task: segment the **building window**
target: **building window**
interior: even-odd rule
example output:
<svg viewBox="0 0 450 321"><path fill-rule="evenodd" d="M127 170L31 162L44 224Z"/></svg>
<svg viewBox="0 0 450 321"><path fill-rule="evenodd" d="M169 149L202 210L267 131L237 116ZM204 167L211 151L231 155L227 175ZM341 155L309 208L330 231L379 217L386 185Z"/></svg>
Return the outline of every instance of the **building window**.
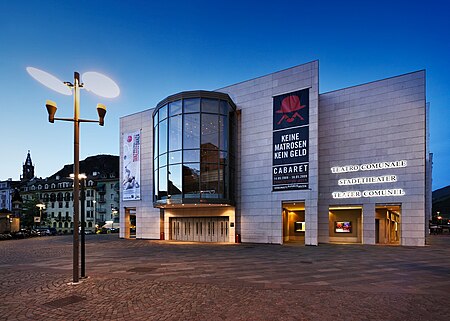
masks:
<svg viewBox="0 0 450 321"><path fill-rule="evenodd" d="M154 134L154 201L156 206L170 203L218 203L233 204L233 181L234 165L233 140L235 106L227 94L215 92L185 92L167 98L160 103L153 114Z"/></svg>

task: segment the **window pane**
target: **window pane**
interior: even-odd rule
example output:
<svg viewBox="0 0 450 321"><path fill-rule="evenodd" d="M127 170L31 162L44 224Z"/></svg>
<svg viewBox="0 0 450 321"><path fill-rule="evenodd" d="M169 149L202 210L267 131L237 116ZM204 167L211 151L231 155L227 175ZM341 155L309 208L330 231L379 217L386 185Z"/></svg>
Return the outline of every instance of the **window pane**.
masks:
<svg viewBox="0 0 450 321"><path fill-rule="evenodd" d="M201 162L202 164L207 163L218 164L219 158L219 151L217 150L210 150L202 149L201 152Z"/></svg>
<svg viewBox="0 0 450 321"><path fill-rule="evenodd" d="M159 180L158 184L159 186L158 197L160 199L166 199L167 197L168 192L167 185L167 166L163 167L159 170Z"/></svg>
<svg viewBox="0 0 450 321"><path fill-rule="evenodd" d="M182 153L181 151L177 151L175 152L170 152L169 155L169 164L172 164L181 163L181 159Z"/></svg>
<svg viewBox="0 0 450 321"><path fill-rule="evenodd" d="M212 99L202 98L201 104L201 108L202 112L213 113L217 114L218 113L218 109L219 103L218 105L218 100L214 99Z"/></svg>
<svg viewBox="0 0 450 321"><path fill-rule="evenodd" d="M170 117L169 120L169 129L170 133L169 138L169 151L176 150L178 150L182 148L182 117L183 116L179 115L178 116Z"/></svg>
<svg viewBox="0 0 450 321"><path fill-rule="evenodd" d="M158 144L159 146L158 134L159 126L156 126L154 130L154 136L153 147L154 157L155 159L158 155Z"/></svg>
<svg viewBox="0 0 450 321"><path fill-rule="evenodd" d="M169 179L168 183L169 193L172 197L175 195L180 195L181 198L182 190L182 181L181 168L181 164L178 165L175 165L169 166Z"/></svg>
<svg viewBox="0 0 450 321"><path fill-rule="evenodd" d="M156 127L158 122L158 113L155 113L154 117L153 118L153 126Z"/></svg>
<svg viewBox="0 0 450 321"><path fill-rule="evenodd" d="M217 164L205 164L201 163L201 187L200 185L201 192L201 198L218 198L218 168Z"/></svg>
<svg viewBox="0 0 450 321"><path fill-rule="evenodd" d="M220 164L226 164L227 160L227 153L222 151L219 154L219 158Z"/></svg>
<svg viewBox="0 0 450 321"><path fill-rule="evenodd" d="M200 197L199 187L200 165L199 163L192 163L188 164L183 164L183 190L186 198Z"/></svg>
<svg viewBox="0 0 450 321"><path fill-rule="evenodd" d="M187 149L200 148L200 118L199 114L185 114L184 117L184 121L183 144L183 148Z"/></svg>
<svg viewBox="0 0 450 321"><path fill-rule="evenodd" d="M200 152L197 148L197 150L184 150L183 153L183 163L192 162L200 162Z"/></svg>
<svg viewBox="0 0 450 321"><path fill-rule="evenodd" d="M223 150L227 150L228 144L228 132L227 117L225 116L219 116L219 133L220 149Z"/></svg>
<svg viewBox="0 0 450 321"><path fill-rule="evenodd" d="M158 114L159 112L159 121L161 121L168 117L167 105L164 105L164 106L160 108Z"/></svg>
<svg viewBox="0 0 450 321"><path fill-rule="evenodd" d="M183 104L184 102L184 113L200 112L200 99L198 98L195 98L191 99L184 99Z"/></svg>
<svg viewBox="0 0 450 321"><path fill-rule="evenodd" d="M218 143L219 138L218 131L219 133L218 115L208 114L202 114L201 135L201 147L208 149L219 149L219 141Z"/></svg>
<svg viewBox="0 0 450 321"><path fill-rule="evenodd" d="M224 198L224 185L225 171L225 167L224 165L220 165L219 168L218 185L218 193L220 198Z"/></svg>
<svg viewBox="0 0 450 321"><path fill-rule="evenodd" d="M173 116L179 114L181 114L182 106L182 101L180 100L178 100L169 104L169 116Z"/></svg>
<svg viewBox="0 0 450 321"><path fill-rule="evenodd" d="M229 109L231 109L231 108L228 103L228 102L221 100L220 99L219 108L219 113L223 115L228 115Z"/></svg>
<svg viewBox="0 0 450 321"><path fill-rule="evenodd" d="M159 126L159 155L160 155L167 152L167 119L163 121L162 121Z"/></svg>
<svg viewBox="0 0 450 321"><path fill-rule="evenodd" d="M167 165L167 154L168 153L164 154L160 156L159 155L158 161L159 159L159 163L158 168L162 167Z"/></svg>
<svg viewBox="0 0 450 321"><path fill-rule="evenodd" d="M154 190L153 192L157 200L158 198L159 200L158 195L158 170L155 170L154 173L153 181L154 183Z"/></svg>

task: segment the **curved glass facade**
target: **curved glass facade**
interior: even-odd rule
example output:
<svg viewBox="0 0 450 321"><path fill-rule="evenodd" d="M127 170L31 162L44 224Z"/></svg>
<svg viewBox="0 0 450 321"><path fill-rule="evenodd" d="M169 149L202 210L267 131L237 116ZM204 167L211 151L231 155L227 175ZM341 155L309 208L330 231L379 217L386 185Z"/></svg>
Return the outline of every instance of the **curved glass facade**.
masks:
<svg viewBox="0 0 450 321"><path fill-rule="evenodd" d="M156 207L171 204L192 204L201 203L234 205L234 197L233 181L234 173L234 151L235 105L227 94L216 92L198 91L180 93L169 97L159 103L153 114L153 124L154 142L153 146L154 164L154 203Z"/></svg>

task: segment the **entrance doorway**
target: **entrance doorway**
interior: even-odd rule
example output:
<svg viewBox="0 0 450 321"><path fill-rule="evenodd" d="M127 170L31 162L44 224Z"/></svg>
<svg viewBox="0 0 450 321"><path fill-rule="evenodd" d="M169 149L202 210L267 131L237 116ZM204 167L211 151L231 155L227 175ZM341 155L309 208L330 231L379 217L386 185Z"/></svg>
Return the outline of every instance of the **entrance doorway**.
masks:
<svg viewBox="0 0 450 321"><path fill-rule="evenodd" d="M170 230L171 240L207 242L229 242L229 217L172 217L170 220Z"/></svg>
<svg viewBox="0 0 450 321"><path fill-rule="evenodd" d="M399 245L400 243L401 231L400 227L401 219L401 205L397 204L376 204L375 221L375 240L377 244L388 244Z"/></svg>
<svg viewBox="0 0 450 321"><path fill-rule="evenodd" d="M304 201L292 201L288 202L282 202L283 239L283 243L292 242L304 244L305 242L305 233L306 229L305 214L305 205Z"/></svg>
<svg viewBox="0 0 450 321"><path fill-rule="evenodd" d="M124 219L125 225L125 233L124 237L128 239L129 238L136 238L136 209L134 208L125 208L125 215Z"/></svg>

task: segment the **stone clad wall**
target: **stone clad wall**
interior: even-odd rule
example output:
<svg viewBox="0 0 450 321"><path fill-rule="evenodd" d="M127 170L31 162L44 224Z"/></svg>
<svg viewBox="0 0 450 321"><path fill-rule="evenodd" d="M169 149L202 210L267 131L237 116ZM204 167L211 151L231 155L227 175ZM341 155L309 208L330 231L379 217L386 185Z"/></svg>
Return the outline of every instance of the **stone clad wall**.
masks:
<svg viewBox="0 0 450 321"><path fill-rule="evenodd" d="M401 245L424 245L425 231L424 227L425 215L425 173L426 129L425 71L420 71L319 95L319 189L319 242L329 242L328 210L329 206L356 204L363 205L363 243L371 244L375 243L375 204L401 203ZM331 167L401 160L407 160L407 167L346 173L332 173ZM343 199L332 199L332 193L336 191L389 189L400 188L404 190L405 196L367 197ZM382 175L397 175L397 182L343 186L338 186L338 179L345 178L380 176Z"/></svg>
<svg viewBox="0 0 450 321"><path fill-rule="evenodd" d="M120 120L120 188L122 188L123 176L123 147L122 143L124 134L141 129L141 162L140 166L141 170L141 200L133 201L124 201L120 200L120 237L125 237L125 214L124 207L136 207L136 238L160 239L160 210L157 208L153 208L153 157L153 120L152 118L153 108L142 112L123 117ZM123 197L121 192L120 197Z"/></svg>
<svg viewBox="0 0 450 321"><path fill-rule="evenodd" d="M318 60L309 63L216 90L229 94L240 112L240 138L239 143L240 157L237 174L238 190L240 194L237 199L236 217L240 224L240 230L242 242L274 243L282 243L282 201L297 200L304 200L306 204L306 229L305 244L317 245L317 207L318 185L318 96ZM273 96L300 90L309 87L310 106L309 115L309 190L303 190L276 192L272 192L272 174Z"/></svg>

